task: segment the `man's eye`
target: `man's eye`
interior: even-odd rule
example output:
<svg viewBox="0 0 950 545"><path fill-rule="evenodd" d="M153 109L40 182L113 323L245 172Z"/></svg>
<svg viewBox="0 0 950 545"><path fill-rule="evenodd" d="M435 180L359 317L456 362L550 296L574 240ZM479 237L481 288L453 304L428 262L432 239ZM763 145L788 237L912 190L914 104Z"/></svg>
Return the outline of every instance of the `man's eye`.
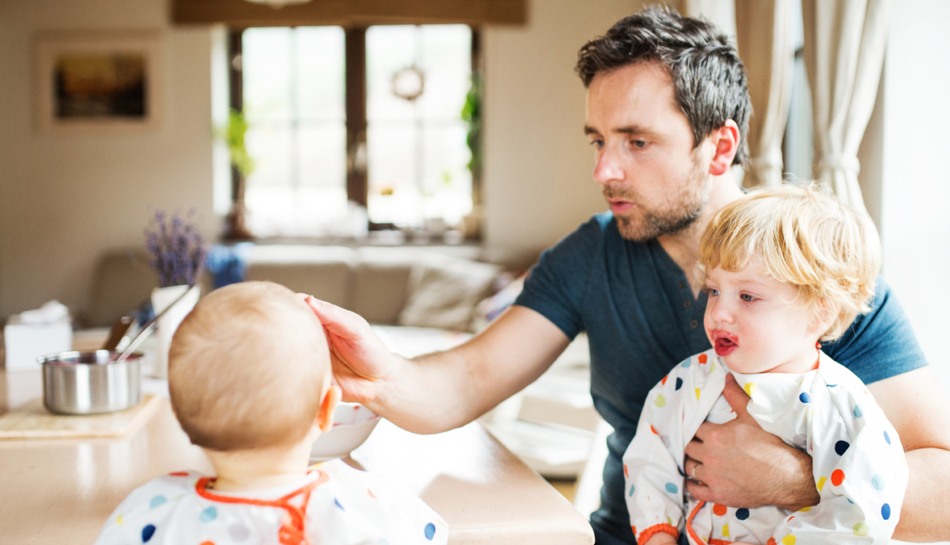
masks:
<svg viewBox="0 0 950 545"><path fill-rule="evenodd" d="M593 140L589 143L593 146L599 149L599 148L603 147L603 140Z"/></svg>
<svg viewBox="0 0 950 545"><path fill-rule="evenodd" d="M631 143L634 147L641 148L645 147L647 143L647 142L640 140L632 140Z"/></svg>
<svg viewBox="0 0 950 545"><path fill-rule="evenodd" d="M752 302L756 300L756 299L753 295L747 294L741 294L740 296L742 300L748 302Z"/></svg>

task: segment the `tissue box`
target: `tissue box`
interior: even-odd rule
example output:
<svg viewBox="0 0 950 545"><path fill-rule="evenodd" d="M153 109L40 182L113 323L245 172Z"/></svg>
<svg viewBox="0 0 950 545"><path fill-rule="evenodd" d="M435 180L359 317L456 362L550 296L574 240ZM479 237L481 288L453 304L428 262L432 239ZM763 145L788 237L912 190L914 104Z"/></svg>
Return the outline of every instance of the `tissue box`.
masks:
<svg viewBox="0 0 950 545"><path fill-rule="evenodd" d="M5 363L7 371L11 371L27 369L39 369L37 358L44 355L71 350L72 342L72 331L71 324L67 322L59 322L47 324L8 324L4 326Z"/></svg>

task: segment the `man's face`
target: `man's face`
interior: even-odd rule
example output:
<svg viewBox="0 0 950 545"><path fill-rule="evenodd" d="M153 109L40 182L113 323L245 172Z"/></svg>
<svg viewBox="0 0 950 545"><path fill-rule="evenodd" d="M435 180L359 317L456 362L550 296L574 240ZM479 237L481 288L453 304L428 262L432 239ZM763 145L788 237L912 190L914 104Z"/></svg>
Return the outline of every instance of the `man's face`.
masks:
<svg viewBox="0 0 950 545"><path fill-rule="evenodd" d="M665 69L657 63L638 63L597 74L591 82L588 90L586 131L595 150L594 180L602 185L604 194L616 219L621 235L626 239L642 241L677 232L691 224L700 214L708 200L709 165L711 158L708 146L693 147L693 138L688 121L675 102L672 80Z"/></svg>

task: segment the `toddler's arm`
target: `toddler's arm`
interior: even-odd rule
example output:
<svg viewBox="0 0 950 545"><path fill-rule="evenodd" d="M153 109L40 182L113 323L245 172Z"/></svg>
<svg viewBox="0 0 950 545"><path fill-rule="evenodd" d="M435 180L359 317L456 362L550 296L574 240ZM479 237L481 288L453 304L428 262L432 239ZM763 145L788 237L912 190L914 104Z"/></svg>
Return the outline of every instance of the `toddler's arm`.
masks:
<svg viewBox="0 0 950 545"><path fill-rule="evenodd" d="M842 543L842 536L864 543L888 543L897 523L908 478L908 470L902 447L896 432L869 394L848 391L841 385L821 385L830 394L828 405L817 403L809 420L809 453L813 458L814 477L821 499L818 505L793 513L775 531L769 545L800 543Z"/></svg>
<svg viewBox="0 0 950 545"><path fill-rule="evenodd" d="M681 414L677 401L680 397L672 388L665 388L666 378L652 389L648 395L638 423L637 433L625 452L623 458L625 481L625 498L633 531L639 542L646 536L648 545L657 545L668 542L675 543L682 526L684 508L683 499L684 480L677 459L664 442L661 436L669 437L679 430L676 420Z"/></svg>

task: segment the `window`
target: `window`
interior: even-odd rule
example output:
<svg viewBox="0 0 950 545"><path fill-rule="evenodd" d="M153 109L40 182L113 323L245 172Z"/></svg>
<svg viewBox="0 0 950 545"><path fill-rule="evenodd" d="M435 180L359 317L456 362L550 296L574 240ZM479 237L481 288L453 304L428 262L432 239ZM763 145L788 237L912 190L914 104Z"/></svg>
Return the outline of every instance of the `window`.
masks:
<svg viewBox="0 0 950 545"><path fill-rule="evenodd" d="M247 177L244 197L249 228L256 236L350 236L372 225L413 229L451 227L472 210L472 176L468 168L471 153L467 143L468 125L460 116L472 83L472 29L465 25L428 25L420 26L374 26L365 30L347 31L339 27L253 28L242 31L240 43L240 79L239 103L249 127L244 141L256 167Z"/></svg>

